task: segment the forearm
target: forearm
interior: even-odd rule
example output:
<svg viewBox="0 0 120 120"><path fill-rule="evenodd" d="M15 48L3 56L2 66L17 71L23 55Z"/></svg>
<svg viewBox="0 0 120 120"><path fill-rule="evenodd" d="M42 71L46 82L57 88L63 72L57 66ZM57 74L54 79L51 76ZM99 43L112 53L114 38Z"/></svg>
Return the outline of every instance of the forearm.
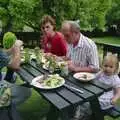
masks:
<svg viewBox="0 0 120 120"><path fill-rule="evenodd" d="M93 72L93 73L98 71L94 68L88 67L75 67L74 72Z"/></svg>
<svg viewBox="0 0 120 120"><path fill-rule="evenodd" d="M61 56L60 58L64 60L65 61L69 61L71 59L66 56Z"/></svg>
<svg viewBox="0 0 120 120"><path fill-rule="evenodd" d="M20 65L20 48L19 47L15 47L14 50L14 51L12 55L11 62L8 66L9 67L16 70L19 69Z"/></svg>
<svg viewBox="0 0 120 120"><path fill-rule="evenodd" d="M120 98L120 88L117 88L115 94L112 99L112 102L113 104L117 102L116 101Z"/></svg>

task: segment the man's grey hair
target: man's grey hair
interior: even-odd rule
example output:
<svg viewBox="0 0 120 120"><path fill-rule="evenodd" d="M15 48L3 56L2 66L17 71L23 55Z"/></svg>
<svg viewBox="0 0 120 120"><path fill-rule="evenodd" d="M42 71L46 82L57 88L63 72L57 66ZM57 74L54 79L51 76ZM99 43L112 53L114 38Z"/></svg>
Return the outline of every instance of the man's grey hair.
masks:
<svg viewBox="0 0 120 120"><path fill-rule="evenodd" d="M65 23L70 24L71 30L74 32L80 32L80 27L77 21L72 21L68 20L63 23Z"/></svg>

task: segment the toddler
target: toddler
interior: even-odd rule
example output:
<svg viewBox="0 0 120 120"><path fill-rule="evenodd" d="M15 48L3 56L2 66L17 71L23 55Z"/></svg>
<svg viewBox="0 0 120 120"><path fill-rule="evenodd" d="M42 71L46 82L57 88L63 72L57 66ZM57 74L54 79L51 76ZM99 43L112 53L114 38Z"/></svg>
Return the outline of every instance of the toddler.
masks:
<svg viewBox="0 0 120 120"><path fill-rule="evenodd" d="M118 59L116 54L109 53L109 55L108 53L106 57L105 55L102 65L102 69L96 76L97 78L96 79L112 87L112 90L107 92L104 92L99 98L100 105L102 110L108 109L113 107L114 105L120 97L120 79L118 75L119 63Z"/></svg>

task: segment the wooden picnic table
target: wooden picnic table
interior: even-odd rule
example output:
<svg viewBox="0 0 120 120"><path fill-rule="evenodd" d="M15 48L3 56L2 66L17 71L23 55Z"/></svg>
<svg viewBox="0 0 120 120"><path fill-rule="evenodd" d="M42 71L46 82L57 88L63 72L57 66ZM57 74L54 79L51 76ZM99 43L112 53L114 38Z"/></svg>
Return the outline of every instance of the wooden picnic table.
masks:
<svg viewBox="0 0 120 120"><path fill-rule="evenodd" d="M57 120L58 117L61 116L62 120L67 120L69 119L69 115L67 114L71 114L67 111L73 110L77 105L81 105L86 102L90 102L91 107L93 114L94 120L104 120L104 117L100 109L100 106L98 100L98 96L100 96L103 92L111 90L112 89L108 86L96 80L94 80L84 83L79 81L74 78L72 73L71 72L68 76L64 77L65 81L65 84L67 84L83 91L85 92L83 94L79 92L73 90L63 85L62 87L56 89L50 90L43 90L30 85L31 82L34 77L44 74L49 73L46 69L45 71L41 66L36 65L36 63L37 62L33 61L30 63L21 64L21 68L17 73L19 74L23 81L27 82L27 86L32 87L49 102L51 106L49 111L47 115L47 120Z"/></svg>

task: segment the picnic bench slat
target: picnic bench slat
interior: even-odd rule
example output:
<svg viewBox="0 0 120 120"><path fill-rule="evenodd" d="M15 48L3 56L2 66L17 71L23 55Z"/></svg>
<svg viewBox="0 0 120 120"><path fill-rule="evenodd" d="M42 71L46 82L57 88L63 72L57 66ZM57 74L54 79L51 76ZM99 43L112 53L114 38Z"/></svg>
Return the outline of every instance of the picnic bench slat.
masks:
<svg viewBox="0 0 120 120"><path fill-rule="evenodd" d="M78 92L76 92L76 94L83 98L87 101L87 100L91 99L91 98L93 95L93 93L89 92L85 89L81 87L80 90L81 90L85 93L82 94ZM79 89L79 86L76 85L67 80L66 83L67 84L76 88ZM73 92L75 92L74 90Z"/></svg>
<svg viewBox="0 0 120 120"><path fill-rule="evenodd" d="M36 76L42 75L38 70L27 64L22 67L25 69L33 75Z"/></svg>
<svg viewBox="0 0 120 120"><path fill-rule="evenodd" d="M103 91L103 89L99 88L93 84L89 85L91 84L86 82L87 83L84 83L79 81L72 77L74 76L70 75L65 78L69 80L70 80L70 81L79 86L91 92L92 93L97 95L97 96L101 94Z"/></svg>
<svg viewBox="0 0 120 120"><path fill-rule="evenodd" d="M28 72L22 68L17 72L23 80L29 83L31 83L31 82L34 77L30 74L28 74Z"/></svg>
<svg viewBox="0 0 120 120"><path fill-rule="evenodd" d="M112 89L111 88L110 86L105 84L101 82L96 80L92 80L91 82L90 80L90 83L98 87L104 89L106 92Z"/></svg>
<svg viewBox="0 0 120 120"><path fill-rule="evenodd" d="M38 88L35 88L37 92L41 94L41 95L47 99L49 99L49 101L52 105L57 107L57 109L61 110L69 107L70 105L70 103L63 98L57 94L55 94L55 93L51 91L52 92L48 91L50 92L46 92L45 90L41 92Z"/></svg>
<svg viewBox="0 0 120 120"><path fill-rule="evenodd" d="M32 60L32 62L28 65L30 65L41 72L42 73L48 73L48 74L50 73L46 70L41 67L43 66L37 65L36 66L36 62Z"/></svg>
<svg viewBox="0 0 120 120"><path fill-rule="evenodd" d="M62 96L60 97L62 97L72 104L77 104L83 102L83 99L78 96L72 92L67 89L63 87L62 89L58 90L57 91L58 94Z"/></svg>
<svg viewBox="0 0 120 120"><path fill-rule="evenodd" d="M109 116L113 118L117 118L120 117L120 112L114 109L106 109L108 110L104 110L103 113L105 115Z"/></svg>

